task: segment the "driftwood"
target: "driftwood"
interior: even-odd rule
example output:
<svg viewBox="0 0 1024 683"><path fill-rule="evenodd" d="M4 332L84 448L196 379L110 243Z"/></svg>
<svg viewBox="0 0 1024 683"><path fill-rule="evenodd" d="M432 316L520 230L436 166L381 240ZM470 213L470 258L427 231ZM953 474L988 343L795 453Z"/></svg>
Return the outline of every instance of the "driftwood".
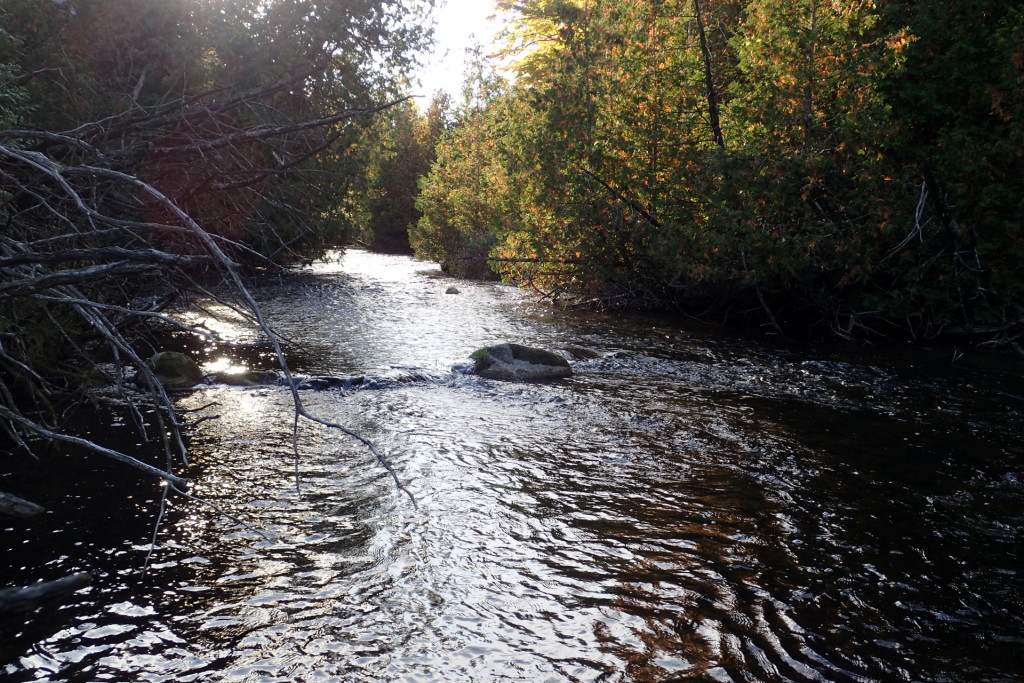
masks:
<svg viewBox="0 0 1024 683"><path fill-rule="evenodd" d="M36 504L5 492L0 492L0 515L5 515L11 517L31 517L45 512L45 508Z"/></svg>
<svg viewBox="0 0 1024 683"><path fill-rule="evenodd" d="M28 612L45 605L64 600L78 590L91 584L92 578L91 573L83 572L54 580L41 582L24 587L9 588L0 590L0 616Z"/></svg>

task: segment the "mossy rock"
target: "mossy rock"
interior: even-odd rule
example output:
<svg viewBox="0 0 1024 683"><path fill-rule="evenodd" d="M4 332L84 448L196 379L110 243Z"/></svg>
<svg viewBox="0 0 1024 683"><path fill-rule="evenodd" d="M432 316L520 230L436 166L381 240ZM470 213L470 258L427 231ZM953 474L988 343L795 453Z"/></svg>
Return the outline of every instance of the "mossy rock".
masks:
<svg viewBox="0 0 1024 683"><path fill-rule="evenodd" d="M156 377L166 389L181 389L190 388L200 383L203 378L202 370L192 358L183 353L171 351L163 351L154 355L148 362Z"/></svg>
<svg viewBox="0 0 1024 683"><path fill-rule="evenodd" d="M541 349L510 343L504 343L480 349L472 354L472 358L475 362L475 372L480 376L492 379L509 380L542 381L572 377L572 370L567 360L555 353Z"/></svg>

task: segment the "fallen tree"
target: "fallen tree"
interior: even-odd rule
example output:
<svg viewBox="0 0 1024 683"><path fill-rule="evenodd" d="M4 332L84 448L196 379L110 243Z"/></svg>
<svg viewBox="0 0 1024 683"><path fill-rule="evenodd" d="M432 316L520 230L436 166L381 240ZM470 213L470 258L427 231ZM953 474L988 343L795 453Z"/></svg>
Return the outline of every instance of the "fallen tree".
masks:
<svg viewBox="0 0 1024 683"><path fill-rule="evenodd" d="M210 284L227 284L235 294L230 304L266 335L287 378L289 370L281 341L264 319L242 278L245 268L276 268L291 247L270 222L266 202L272 200L278 212L302 181L295 170L345 135L350 122L401 103L405 98L307 120L239 125L234 109L253 110L295 84L295 77L221 101L214 92L146 112L136 111L61 133L25 130L0 130L0 382L0 424L13 444L29 454L41 444L60 443L79 447L139 469L183 492L186 481L173 470L189 461L181 422L170 395L156 378L137 340L154 323L199 335L210 333L184 325L167 311L173 301L192 292L212 296ZM160 439L165 462L160 468L94 441L62 431L68 408L87 399L89 387L99 384L114 387L115 400L128 411L142 437ZM355 432L309 414L293 389L296 425L301 417L342 431L366 445L399 483L396 474L372 443ZM256 244L244 234L252 228L279 240L273 259L264 243ZM273 192L267 189L271 179L281 180ZM144 427L148 417L156 422L151 430ZM298 216L302 207L289 207Z"/></svg>

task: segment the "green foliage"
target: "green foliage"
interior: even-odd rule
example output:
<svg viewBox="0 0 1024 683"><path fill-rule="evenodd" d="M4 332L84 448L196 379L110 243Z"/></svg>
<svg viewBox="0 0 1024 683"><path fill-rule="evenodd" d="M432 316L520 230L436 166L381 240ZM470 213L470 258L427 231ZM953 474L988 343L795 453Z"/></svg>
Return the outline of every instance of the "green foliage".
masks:
<svg viewBox="0 0 1024 683"><path fill-rule="evenodd" d="M1021 93L1024 88L1024 36L1021 9L1012 3L985 1L929 5L892 3L892 20L908 21L910 35L902 67L885 84L895 112L893 153L916 178L926 195L922 204L918 248L899 253L901 284L912 309L942 308L945 321L968 328L978 324L1000 325L1023 318L1024 282L1020 274L1024 209L1019 189L1024 163Z"/></svg>
<svg viewBox="0 0 1024 683"><path fill-rule="evenodd" d="M492 82L487 88L491 98L485 107L474 107L463 111L461 121L451 130L442 135L437 146L436 159L428 174L421 179L416 208L423 215L408 235L417 257L440 261L446 272L467 277L485 278L494 276L487 259L499 236L520 229L514 218L521 213L520 201L510 176L509 125L520 117L512 110L517 102L500 92L500 83Z"/></svg>
<svg viewBox="0 0 1024 683"><path fill-rule="evenodd" d="M20 45L18 40L2 27L7 23L7 12L4 8L0 8L0 130L15 127L27 111L28 95L20 83L19 52Z"/></svg>
<svg viewBox="0 0 1024 683"><path fill-rule="evenodd" d="M394 253L411 252L409 233L422 216L416 205L420 179L428 173L434 160L437 144L445 130L449 113L449 97L441 92L434 97L426 111L421 112L415 104L408 102L375 119L372 126L361 138L359 148L365 159L364 183L356 194L353 208L358 228L358 241L373 250Z"/></svg>
<svg viewBox="0 0 1024 683"><path fill-rule="evenodd" d="M444 158L449 172L461 163L474 172L447 175L437 166L425 190L434 241L423 252L442 260L471 243L494 244L503 276L547 291L632 303L729 308L745 300L768 321L808 333L937 335L948 329L1015 328L1021 324L1024 204L1018 183L1024 175L1024 12L999 0L943 3L800 0L527 1L498 3L514 17L504 57L519 54L516 88L462 125L463 156ZM517 189L514 203L491 182L473 185L473 177L499 178ZM497 127L489 109L500 108L507 120Z"/></svg>

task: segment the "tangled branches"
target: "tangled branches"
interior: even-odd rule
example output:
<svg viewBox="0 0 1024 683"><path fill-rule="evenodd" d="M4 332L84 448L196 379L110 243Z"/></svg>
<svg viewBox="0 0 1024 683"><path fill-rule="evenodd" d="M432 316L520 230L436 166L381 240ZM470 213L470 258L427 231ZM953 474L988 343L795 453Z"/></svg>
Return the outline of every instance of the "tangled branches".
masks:
<svg viewBox="0 0 1024 683"><path fill-rule="evenodd" d="M185 440L171 398L151 370L136 342L139 332L155 321L194 332L166 313L168 305L184 292L208 293L207 282L225 283L233 288L247 317L271 340L286 378L290 373L280 344L242 280L243 267L284 263L314 228L301 218L305 207L290 202L307 180L300 168L344 136L353 119L390 107L404 100L307 119L280 116L272 102L296 84L294 77L257 91L219 100L217 91L151 110L137 110L61 133L20 130L0 131L0 424L13 443L30 452L38 442L57 442L77 446L131 465L180 489L186 482L171 471L179 460L187 463ZM152 415L167 460L161 469L98 443L62 432L64 415L96 382L113 386L140 433L146 435L144 414ZM310 415L293 389L296 424L300 417L337 428L361 441L395 475L373 444L354 432Z"/></svg>

